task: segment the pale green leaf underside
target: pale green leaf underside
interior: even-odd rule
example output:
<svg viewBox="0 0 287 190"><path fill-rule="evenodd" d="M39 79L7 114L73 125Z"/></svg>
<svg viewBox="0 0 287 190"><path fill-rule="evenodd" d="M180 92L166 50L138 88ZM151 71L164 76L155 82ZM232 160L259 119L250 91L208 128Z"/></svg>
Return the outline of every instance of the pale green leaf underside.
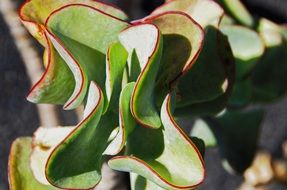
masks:
<svg viewBox="0 0 287 190"><path fill-rule="evenodd" d="M33 149L31 154L30 155L30 166L34 176L36 180L43 184L47 185L51 185L50 184L47 180L45 174L45 167L48 159L51 153L56 146L62 141L73 131L75 127L39 127L33 135L33 140L32 145Z"/></svg>
<svg viewBox="0 0 287 190"><path fill-rule="evenodd" d="M100 2L89 0L75 0L63 1L49 0L45 1L45 6L43 9L43 2L39 0L31 0L33 1L26 2L20 10L20 18L24 23L27 28L31 33L46 49L45 62L45 66L48 66L46 71L39 82L36 83L29 94L27 98L29 101L37 103L43 103L64 104L69 98L72 95L73 89L75 86L72 73L69 69L65 64L63 60L54 49L47 40L44 33L44 25L46 20L51 13L56 10L65 6L79 3L83 6L90 6L104 12L121 19L127 19L126 15L119 9L109 5ZM58 93L60 89L61 93Z"/></svg>
<svg viewBox="0 0 287 190"><path fill-rule="evenodd" d="M49 37L55 47L62 57L66 62L73 73L76 84L75 85L74 92L65 105L65 109L71 109L79 105L82 101L85 95L89 81L96 81L104 90L105 76L105 55L109 46L113 43L117 41L117 35L122 29L128 26L128 23L101 12L99 10L92 7L81 5L69 5L53 13L49 18L47 22L47 26L50 34ZM51 39L51 34L56 39L56 40Z"/></svg>
<svg viewBox="0 0 287 190"><path fill-rule="evenodd" d="M236 59L236 74L237 79L240 79L246 76L252 70L259 59L260 59L264 52L265 47L263 42L261 38L256 32L244 27L240 26L223 26L225 27L221 27L221 31L227 36L230 43L233 54Z"/></svg>
<svg viewBox="0 0 287 190"><path fill-rule="evenodd" d="M168 2L154 10L151 15L154 15L170 11L180 11L185 13L189 15L204 28L209 25L218 26L219 23L221 18L224 13L224 11L215 1L209 0L175 0Z"/></svg>
<svg viewBox="0 0 287 190"><path fill-rule="evenodd" d="M204 33L201 27L187 15L180 12L170 12L146 18L144 21L146 23L150 23L154 24L158 27L160 31L163 36L163 51L160 63L160 69L157 77L155 90L156 92L156 103L160 106L167 93L171 90L172 83L175 83L176 79L188 71L192 66L198 56L203 44Z"/></svg>
<svg viewBox="0 0 287 190"><path fill-rule="evenodd" d="M135 128L134 132L130 134L127 147L127 156L119 156L112 159L109 162L110 167L117 170L133 172L138 174L166 189L189 189L201 183L204 177L204 173L203 162L200 154L196 147L186 135L180 129L172 118L171 113L170 96L167 96L163 104L161 111L161 119L164 125L159 129L150 129L139 126Z"/></svg>
<svg viewBox="0 0 287 190"><path fill-rule="evenodd" d="M141 70L141 72L137 79L136 84L131 100L131 107L132 113L136 120L143 125L152 128L159 128L161 124L158 112L154 102L154 88L156 77L159 67L160 60L162 53L162 38L160 32L155 25L147 24L140 24L128 28L122 31L119 36L120 41L129 53L132 54L134 50L137 55Z"/></svg>
<svg viewBox="0 0 287 190"><path fill-rule="evenodd" d="M10 190L29 190L33 189L42 190L56 190L57 188L39 183L34 177L30 168L29 158L32 151L32 138L28 137L22 137L15 140L12 145L9 157L9 162L8 166L9 174L9 178Z"/></svg>
<svg viewBox="0 0 287 190"><path fill-rule="evenodd" d="M135 83L133 82L127 84L122 91L120 96L119 109L119 123L120 125L119 130L117 134L113 140L109 145L105 151L104 154L112 155L116 155L117 154L122 150L125 145L126 142L129 135L134 129L136 125L136 122L133 117L131 113L130 106L130 102L133 90L134 90Z"/></svg>
<svg viewBox="0 0 287 190"><path fill-rule="evenodd" d="M252 16L248 11L245 6L244 6L240 0L220 0L220 1L228 12L230 14L239 22L244 25L249 26L247 27L251 27L253 26L255 22Z"/></svg>
<svg viewBox="0 0 287 190"><path fill-rule="evenodd" d="M103 152L106 146L108 138L114 126L110 118L108 122L106 117L101 117L104 103L103 95L99 87L92 83L91 83L86 107L84 113L84 118L76 128L75 130L70 133L68 137L63 140L53 151L49 158L46 168L46 175L49 182L57 187L66 188L88 189L93 187L100 181L101 177L102 152ZM104 126L107 130L102 130Z"/></svg>

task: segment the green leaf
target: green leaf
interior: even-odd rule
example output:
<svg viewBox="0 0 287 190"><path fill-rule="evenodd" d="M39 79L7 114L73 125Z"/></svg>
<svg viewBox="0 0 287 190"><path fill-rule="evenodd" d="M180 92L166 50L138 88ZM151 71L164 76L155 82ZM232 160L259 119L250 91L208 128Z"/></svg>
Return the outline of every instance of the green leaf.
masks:
<svg viewBox="0 0 287 190"><path fill-rule="evenodd" d="M154 102L154 89L156 77L157 73L158 73L160 60L162 53L162 45L163 41L160 33L156 26L151 24L139 24L128 28L122 31L119 36L119 40L129 53L131 55L135 49L136 54L137 54L141 70L141 72L136 82L131 101L131 110L133 115L138 122L143 125L152 128L159 128L161 125L161 123L157 109Z"/></svg>
<svg viewBox="0 0 287 190"><path fill-rule="evenodd" d="M286 43L287 41L287 26L285 25L279 25L265 18L263 18L259 20L258 29L258 31L263 32L263 38L264 40L264 36L268 37L268 36L264 35L264 31L265 32L277 33L277 36L279 32L280 33L284 39ZM275 35L276 37L276 34L272 34Z"/></svg>
<svg viewBox="0 0 287 190"><path fill-rule="evenodd" d="M100 2L87 0L65 0L61 1L53 0L49 0L45 1L45 6L43 6L42 0L33 0L25 2L20 11L20 18L23 23L33 36L46 48L44 56L44 63L46 67L46 71L39 81L34 85L27 98L30 101L36 103L43 103L64 104L69 98L72 94L75 86L75 80L73 79L73 75L69 68L64 61L55 50L52 46L46 35L45 30L44 24L49 15L54 11L64 6L80 3L86 6L91 6L119 18L123 19L127 18L125 14L119 9L109 5Z"/></svg>
<svg viewBox="0 0 287 190"><path fill-rule="evenodd" d="M102 115L104 104L103 94L102 93L98 86L91 82L86 107L84 113L84 118L77 126L53 151L50 156L46 165L46 176L49 182L56 187L70 189L88 189L92 188L99 183L101 176L102 155L107 145L109 137L116 125L115 121L112 119L116 116L109 114Z"/></svg>
<svg viewBox="0 0 287 190"><path fill-rule="evenodd" d="M124 89L122 91L120 97L119 116L120 124L119 131L116 136L113 140L109 145L105 151L104 154L113 155L115 155L119 153L123 148L129 135L134 129L136 125L136 122L133 117L131 113L130 106L130 102L133 90L134 90L135 83L134 82L126 85Z"/></svg>
<svg viewBox="0 0 287 190"><path fill-rule="evenodd" d="M74 78L75 84L72 95L69 98L65 103L64 105L64 109L72 109L80 105L84 99L85 97L88 86L88 81L87 76L83 71L78 62L70 53L61 43L58 38L48 31L46 31L46 33L49 39L53 44L53 45L62 58L66 63L72 72Z"/></svg>
<svg viewBox="0 0 287 190"><path fill-rule="evenodd" d="M233 107L241 107L246 106L251 102L252 98L252 87L250 78L246 78L248 79L241 80L236 82L234 85L231 97L229 99L229 105Z"/></svg>
<svg viewBox="0 0 287 190"><path fill-rule="evenodd" d="M49 38L61 56L66 62L72 71L76 82L75 88L73 94L66 103L64 107L66 109L72 109L79 105L82 101L86 93L87 86L91 80L96 81L103 89L105 82L105 59L104 54L107 52L109 45L117 41L117 36L120 31L129 25L129 24L112 16L102 12L95 8L78 4L76 5L68 5L52 13L46 21L46 26L50 29L47 32Z"/></svg>
<svg viewBox="0 0 287 190"><path fill-rule="evenodd" d="M276 47L268 48L263 58L254 71L252 76L253 96L253 100L257 102L268 102L276 100L284 95L285 95L287 89L285 85L287 82L286 76L287 70L287 65L286 67L287 60L286 51L286 47L278 46L280 47Z"/></svg>
<svg viewBox="0 0 287 190"><path fill-rule="evenodd" d="M151 14L152 15L160 14L163 13L171 11L180 11L185 13L189 15L204 28L209 25L218 26L222 16L223 16L224 12L224 11L215 1L205 0L172 0L155 9Z"/></svg>
<svg viewBox="0 0 287 190"><path fill-rule="evenodd" d="M280 33L273 31L262 31L261 34L263 36L265 44L266 44L267 48L262 58L255 68L251 76L251 82L253 90L253 97L252 97L255 102L268 102L276 100L284 96L287 90L286 86L287 80L286 76L287 72L287 50L286 45L283 41L283 39Z"/></svg>
<svg viewBox="0 0 287 190"><path fill-rule="evenodd" d="M32 151L32 138L28 137L23 137L16 139L13 143L11 147L9 158L8 168L9 180L10 190L29 190L33 189L42 190L56 190L57 188L39 183L34 177L31 170L29 164L30 166L29 158Z"/></svg>
<svg viewBox="0 0 287 190"><path fill-rule="evenodd" d="M257 142L259 134L260 125L262 121L264 113L262 110L242 111L231 111L229 110L214 119L210 119L206 120L211 127L216 137L219 146L220 152L223 158L233 170L240 173L244 172L245 169L249 167L253 160L255 153L257 149Z"/></svg>
<svg viewBox="0 0 287 190"><path fill-rule="evenodd" d="M146 18L141 22L155 24L159 29L163 36L163 51L161 61L161 66L157 77L155 90L157 98L156 96L157 105L161 105L167 93L170 91L176 80L178 78L185 73L190 69L197 58L201 50L203 42L204 37L204 33L201 27L193 20L187 15L180 12L168 12L161 14Z"/></svg>
<svg viewBox="0 0 287 190"><path fill-rule="evenodd" d="M56 51L52 45L47 38L46 43L47 45L44 56L44 61L48 63L46 63L47 67L45 72L39 81L33 86L28 95L27 98L30 102L37 103L45 103L60 104L64 104L69 98L72 94L75 83L72 73L69 68L64 61Z"/></svg>
<svg viewBox="0 0 287 190"><path fill-rule="evenodd" d="M189 138L177 125L172 117L171 97L168 95L163 103L161 111L161 119L164 125L159 129L153 129L137 126L133 132L129 137L127 147L127 155L114 157L108 163L111 168L116 170L132 172L142 176L165 189L173 190L174 189L190 189L199 185L204 180L204 164L200 153L197 148Z"/></svg>
<svg viewBox="0 0 287 190"><path fill-rule="evenodd" d="M224 15L221 20L220 23L220 28L222 26L226 26L235 25L236 24L234 19L229 16L225 14Z"/></svg>
<svg viewBox="0 0 287 190"><path fill-rule="evenodd" d="M239 80L245 77L249 74L263 54L265 49L264 44L261 38L256 32L245 27L239 26L224 26L220 28L223 33L227 36L230 43L233 54L236 59L236 76L237 80Z"/></svg>
<svg viewBox="0 0 287 190"><path fill-rule="evenodd" d="M249 27L252 27L255 23L255 22L252 16L248 11L244 5L242 4L240 0L222 0L218 1L223 5L224 8L227 12L229 14L235 18L239 23Z"/></svg>
<svg viewBox="0 0 287 190"><path fill-rule="evenodd" d="M131 189L134 190L151 190L149 189L156 190L165 190L165 189L161 187L149 180L139 175L134 173L130 173L130 177ZM203 141L200 139L195 137L191 137L193 138L190 138L195 145L199 150L202 156L203 157L205 149L205 145Z"/></svg>
<svg viewBox="0 0 287 190"><path fill-rule="evenodd" d="M130 173L130 180L131 186L131 190L152 190L150 189L155 190L165 190L165 189L152 182L153 181L148 180L145 178L141 176L134 173Z"/></svg>
<svg viewBox="0 0 287 190"><path fill-rule="evenodd" d="M62 7L69 5L76 4L80 4L93 7L121 19L127 19L127 15L124 12L117 8L111 5L97 1L89 0L64 0L60 1L56 0L45 0L45 6L43 6L43 1L41 0L30 0L23 4L20 10L20 17L21 17L23 21L31 21L35 23L42 24L44 24L48 16L54 11Z"/></svg>
<svg viewBox="0 0 287 190"><path fill-rule="evenodd" d="M203 49L198 59L188 73L181 78L180 79L177 88L177 108L174 114L178 117L190 116L192 114L215 114L221 111L226 105L234 82L235 68L234 59L227 39L217 28L210 26L206 28L206 35Z"/></svg>
<svg viewBox="0 0 287 190"><path fill-rule="evenodd" d="M127 62L128 54L122 45L118 42L118 43L113 44L109 47L106 59L106 75L105 88L109 105L109 110L116 111L118 110L119 96L121 89L123 75L125 67Z"/></svg>
<svg viewBox="0 0 287 190"><path fill-rule="evenodd" d="M194 124L190 133L190 137L191 136L197 137L203 140L206 147L215 147L217 144L217 142L213 133L209 126L205 121L201 119L197 119Z"/></svg>

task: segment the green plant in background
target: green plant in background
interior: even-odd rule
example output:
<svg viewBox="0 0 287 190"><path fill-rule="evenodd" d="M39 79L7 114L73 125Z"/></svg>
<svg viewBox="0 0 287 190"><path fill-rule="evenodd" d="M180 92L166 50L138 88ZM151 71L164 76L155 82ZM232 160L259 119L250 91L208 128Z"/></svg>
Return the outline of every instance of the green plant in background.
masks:
<svg viewBox="0 0 287 190"><path fill-rule="evenodd" d="M85 108L82 121L76 127L67 127L39 128L34 134L34 138L19 138L12 145L9 162L9 174L10 188L14 190L47 189L91 189L101 181L101 168L107 154L113 156L107 163L114 170L130 172L132 189L188 189L195 188L203 182L205 175L203 156L205 148L218 146L226 169L241 173L251 164L255 153L260 124L263 118L263 111L246 106L261 103L268 103L282 97L286 90L287 76L286 27L280 26L265 19L254 19L239 1L222 0L218 3L210 0L172 0L159 7L146 17L137 21L127 22L127 15L117 8L97 1L87 0L67 0L63 1L51 0L32 0L26 2L20 10L21 21L33 36L45 47L44 64L46 71L38 83L34 85L27 98L31 102L63 105L68 111L84 104ZM188 124L193 126L188 136L179 126ZM224 14L224 8L228 14Z"/></svg>

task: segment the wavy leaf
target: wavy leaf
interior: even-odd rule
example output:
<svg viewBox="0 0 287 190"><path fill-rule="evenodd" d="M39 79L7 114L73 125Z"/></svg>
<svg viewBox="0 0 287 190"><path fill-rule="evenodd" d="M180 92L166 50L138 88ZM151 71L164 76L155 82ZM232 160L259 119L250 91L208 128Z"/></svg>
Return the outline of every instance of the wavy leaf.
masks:
<svg viewBox="0 0 287 190"><path fill-rule="evenodd" d="M215 1L209 0L172 0L168 2L167 2L161 6L155 9L151 14L152 15L158 14L170 11L180 11L185 13L189 15L204 28L209 25L218 26L222 16L223 16L224 12L224 11Z"/></svg>
<svg viewBox="0 0 287 190"><path fill-rule="evenodd" d="M161 123L157 109L154 102L154 89L156 77L159 67L160 60L162 53L162 37L159 30L155 25L149 24L139 24L128 28L122 31L119 36L119 40L130 54L135 50L138 57L141 72L137 79L135 89L134 89L131 101L131 107L132 113L136 120L143 125L147 127L154 128L159 128L161 125Z"/></svg>
<svg viewBox="0 0 287 190"><path fill-rule="evenodd" d="M159 29L163 36L163 51L161 61L161 66L157 77L155 91L156 89L157 100L157 104L161 105L163 100L172 87L172 83L175 83L176 79L188 71L196 60L201 50L203 43L204 37L204 33L202 29L192 18L185 14L180 12L164 12L164 13L146 18L141 22L155 24Z"/></svg>
<svg viewBox="0 0 287 190"><path fill-rule="evenodd" d="M178 117L189 116L192 114L217 114L227 105L227 101L233 86L235 75L235 66L233 56L227 39L217 28L210 26L206 28L206 35L203 49L198 59L188 73L179 80L177 92L177 107L175 113Z"/></svg>
<svg viewBox="0 0 287 190"><path fill-rule="evenodd" d="M88 82L94 80L102 87L104 87L105 81L105 53L107 52L109 45L117 41L117 36L120 31L129 25L129 24L112 16L102 12L94 7L76 4L77 5L68 5L53 12L46 21L46 25L49 29L49 38L61 56L66 62L72 71L76 82L76 86L72 95L66 103L64 107L66 109L73 109L81 103L86 93Z"/></svg>
<svg viewBox="0 0 287 190"><path fill-rule="evenodd" d="M19 12L20 18L23 23L32 35L45 47L44 60L44 65L47 67L45 72L39 81L34 85L29 94L27 98L30 101L36 103L43 103L64 104L69 98L72 94L75 86L75 80L73 79L73 75L69 68L64 61L52 46L46 35L45 30L44 24L49 15L54 11L59 8L65 6L77 3L94 7L102 11L119 18L123 19L127 18L126 14L119 9L110 5L96 1L88 0L65 0L61 1L53 0L49 0L45 1L45 6L43 6L42 0L32 0L30 1L26 1L21 7ZM60 89L61 93L58 93Z"/></svg>
<svg viewBox="0 0 287 190"><path fill-rule="evenodd" d="M119 117L120 124L119 131L113 140L109 145L105 151L104 154L112 155L116 155L117 154L121 151L125 144L129 135L134 129L136 125L136 122L133 117L131 113L130 106L130 102L133 90L134 90L135 83L134 82L126 85L124 89L122 91L120 96Z"/></svg>
<svg viewBox="0 0 287 190"><path fill-rule="evenodd" d="M118 110L119 96L121 89L122 82L124 70L127 62L128 54L122 45L118 42L118 43L113 44L109 47L108 52L106 58L106 79L105 86L107 97L109 104L109 110L116 111Z"/></svg>
<svg viewBox="0 0 287 190"><path fill-rule="evenodd" d="M44 55L44 64L47 65L46 70L39 81L34 85L27 96L27 100L34 103L41 103L64 104L69 98L72 94L73 90L75 86L75 81L72 73L67 65L52 45L45 34L46 44L46 49Z"/></svg>
<svg viewBox="0 0 287 190"><path fill-rule="evenodd" d="M161 111L161 117L163 124L162 128L158 129L154 129L144 128L140 126L136 127L133 133L129 136L127 148L127 156L118 156L111 159L108 163L111 168L122 171L132 172L142 176L165 189L189 189L195 187L201 183L204 177L204 167L202 158L197 148L192 142L177 125L172 117L171 97L168 95L163 103Z"/></svg>
<svg viewBox="0 0 287 190"><path fill-rule="evenodd" d="M116 125L115 121L113 121L114 115L102 115L104 104L103 94L102 93L98 86L91 82L87 103L84 113L84 118L70 134L55 148L50 156L46 165L46 176L49 182L53 185L60 188L83 189L89 189L98 184L101 178L102 153L103 153L107 145L109 136Z"/></svg>

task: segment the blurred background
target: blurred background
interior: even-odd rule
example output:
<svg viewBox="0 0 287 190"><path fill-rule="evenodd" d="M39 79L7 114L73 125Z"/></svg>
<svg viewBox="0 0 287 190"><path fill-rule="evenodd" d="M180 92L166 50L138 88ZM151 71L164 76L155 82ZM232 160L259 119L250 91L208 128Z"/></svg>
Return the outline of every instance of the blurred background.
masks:
<svg viewBox="0 0 287 190"><path fill-rule="evenodd" d="M17 14L17 10L24 0L0 0L1 13L0 16L0 190L8 190L7 168L8 157L10 146L14 139L21 136L31 136L38 126L43 125L75 125L78 120L77 113L72 111L62 111L61 107L44 106L46 105L37 106L27 101L26 97L32 84L39 79L43 70L41 66L41 58L43 49L29 36L21 26ZM263 169L256 172L260 173L271 172L268 166L270 159L270 155L273 159L282 158L283 154L287 155L287 97L271 105L263 106L267 113L262 126L262 132L260 136L259 149ZM204 183L200 188L204 190L230 190L243 188L245 184L244 177L237 175L230 175L224 169L223 170L217 148L207 150L205 158L207 169L207 178ZM278 23L287 24L287 0L244 0L242 1L255 17L265 17ZM131 19L137 19L148 14L156 7L163 3L163 0L107 0L106 2L112 3L120 7L129 15ZM286 190L287 186L277 181L264 180L269 183L264 183L255 189L266 190ZM264 176L267 178L271 176ZM251 190L253 188L247 187Z"/></svg>

